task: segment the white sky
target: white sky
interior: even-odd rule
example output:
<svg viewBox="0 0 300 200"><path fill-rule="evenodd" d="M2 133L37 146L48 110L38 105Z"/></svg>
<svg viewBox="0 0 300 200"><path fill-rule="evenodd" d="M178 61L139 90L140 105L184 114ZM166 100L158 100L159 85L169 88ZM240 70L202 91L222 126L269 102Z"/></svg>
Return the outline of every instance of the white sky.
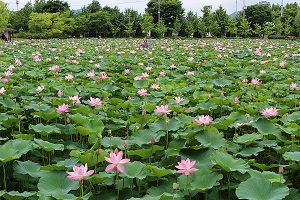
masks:
<svg viewBox="0 0 300 200"><path fill-rule="evenodd" d="M243 4L243 0L181 0L186 13L189 11L191 11L198 14L198 16L202 16L201 8L206 5L212 5L213 10L216 10L221 4L227 12L228 15L236 11L236 2L237 4L237 10L242 10ZM110 7L117 6L122 12L127 8L131 8L138 11L139 13L143 13L149 0L98 0L103 8L106 5ZM71 9L78 9L84 6L86 6L92 2L92 0L62 0L69 3ZM17 10L17 6L16 1L20 2L18 8L20 9L28 2L30 2L30 0L2 0L3 2L8 3L8 8L11 10ZM281 4L281 1L283 1L283 6L287 3L293 3L298 1L299 5L299 0L268 0L272 4ZM247 6L255 4L263 0L245 0L245 5ZM35 0L31 0L33 4ZM163 1L165 0L160 0Z"/></svg>

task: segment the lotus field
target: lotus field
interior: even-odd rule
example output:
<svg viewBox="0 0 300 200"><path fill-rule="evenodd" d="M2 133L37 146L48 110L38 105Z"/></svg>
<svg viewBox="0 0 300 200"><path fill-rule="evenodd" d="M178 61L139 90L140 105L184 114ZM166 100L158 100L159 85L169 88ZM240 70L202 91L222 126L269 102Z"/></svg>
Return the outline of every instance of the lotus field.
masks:
<svg viewBox="0 0 300 200"><path fill-rule="evenodd" d="M300 199L300 143L300 92L298 86L300 78L300 48L298 42L278 40L247 40L173 39L149 40L149 49L140 49L141 39L68 39L64 40L47 40L17 41L0 44L0 170L0 195L2 199L48 199L106 199L143 199L152 200L183 199L207 199L296 200Z"/></svg>

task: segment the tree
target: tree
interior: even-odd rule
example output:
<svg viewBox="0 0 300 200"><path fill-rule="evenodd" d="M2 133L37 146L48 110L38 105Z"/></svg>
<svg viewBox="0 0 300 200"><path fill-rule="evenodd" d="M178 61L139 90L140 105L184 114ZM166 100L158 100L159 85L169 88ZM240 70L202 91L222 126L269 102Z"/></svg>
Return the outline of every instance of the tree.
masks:
<svg viewBox="0 0 300 200"><path fill-rule="evenodd" d="M207 6L204 6L202 10L201 10L203 13L202 22L204 23L205 27L205 32L206 30L205 34L210 33L211 31L210 27L211 27L212 20L211 7Z"/></svg>
<svg viewBox="0 0 300 200"><path fill-rule="evenodd" d="M136 31L136 29L135 31L133 27L134 25L134 21L131 20L131 16L129 14L128 19L127 25L126 23L125 25L125 31L128 35L130 38L132 33L133 35Z"/></svg>
<svg viewBox="0 0 300 200"><path fill-rule="evenodd" d="M270 22L267 22L265 25L263 30L266 35L272 35L275 31L275 27L274 23Z"/></svg>
<svg viewBox="0 0 300 200"><path fill-rule="evenodd" d="M300 10L298 10L298 12L295 18L294 22L295 28L296 26L296 31L298 34L299 37L300 35Z"/></svg>
<svg viewBox="0 0 300 200"><path fill-rule="evenodd" d="M183 17L184 11L181 0L160 0L160 7L161 13L160 11L161 16L160 16L166 26L172 30L172 27L174 27L174 23L176 18L180 18ZM155 25L156 24L158 23L158 0L150 0L147 4L147 8L144 10L147 12L153 17Z"/></svg>
<svg viewBox="0 0 300 200"><path fill-rule="evenodd" d="M137 35L142 35L141 26L140 26L142 22L142 16L136 11L132 9L126 9L123 15L124 15L124 28L126 33L131 35L139 34Z"/></svg>
<svg viewBox="0 0 300 200"><path fill-rule="evenodd" d="M250 24L252 29L253 27L254 29L254 24L258 24L262 26L266 24L266 22L270 22L273 21L272 17L272 13L271 6L267 4L254 4L256 5L247 6L247 8L245 12L246 18Z"/></svg>
<svg viewBox="0 0 300 200"><path fill-rule="evenodd" d="M230 33L230 36L232 36L232 34L236 35L237 33L237 22L232 18L228 18L228 23L226 27L226 31Z"/></svg>
<svg viewBox="0 0 300 200"><path fill-rule="evenodd" d="M184 30L188 37L190 37L192 33L194 33L196 30L198 22L198 17L191 11L189 11L186 16L184 26Z"/></svg>
<svg viewBox="0 0 300 200"><path fill-rule="evenodd" d="M214 16L215 20L220 28L220 35L224 36L226 33L226 28L228 24L229 16L226 12L222 6L220 6L215 12Z"/></svg>
<svg viewBox="0 0 300 200"><path fill-rule="evenodd" d="M284 26L284 34L286 35L290 35L292 27L291 26L292 19L290 18L289 18L285 21Z"/></svg>
<svg viewBox="0 0 300 200"><path fill-rule="evenodd" d="M147 36L147 34L153 30L155 25L154 24L153 22L153 18L150 14L146 12L143 16L143 20L141 26L142 31L146 34L144 35Z"/></svg>
<svg viewBox="0 0 300 200"><path fill-rule="evenodd" d="M299 9L300 9L298 4L296 2L294 3L286 4L286 6L284 7L282 19L282 23L286 25L289 29L289 34L290 34L294 35L298 33L296 33L296 27L294 25L294 20L297 14ZM290 25L287 25L288 24Z"/></svg>
<svg viewBox="0 0 300 200"><path fill-rule="evenodd" d="M21 10L17 11L11 11L10 13L9 20L9 24L11 24L13 28L17 30L18 31L27 31L29 30L28 26L28 22L30 19L29 17L32 12L33 12L33 7L31 3L26 3L24 7Z"/></svg>
<svg viewBox="0 0 300 200"><path fill-rule="evenodd" d="M196 28L198 33L203 37L206 35L207 31L207 29L205 23L202 18L199 18L197 24Z"/></svg>
<svg viewBox="0 0 300 200"><path fill-rule="evenodd" d="M40 37L44 36L42 35L45 34L46 34L51 27L52 23L52 19L51 21L52 16L51 13L40 13L32 12L30 15L29 26L29 30L34 33L40 33Z"/></svg>
<svg viewBox="0 0 300 200"><path fill-rule="evenodd" d="M89 35L91 36L98 37L98 34L103 33L108 33L109 29L110 26L108 25L110 24L109 17L109 13L105 11L100 10L100 11L94 13L90 13L89 16L89 24L88 22L89 28Z"/></svg>
<svg viewBox="0 0 300 200"><path fill-rule="evenodd" d="M157 24L155 30L159 37L163 37L163 35L167 32L168 28L169 27L165 26L164 21L161 19L159 24Z"/></svg>
<svg viewBox="0 0 300 200"><path fill-rule="evenodd" d="M33 6L33 12L39 13L43 13L43 8L46 3L46 1L44 0L35 0L35 2Z"/></svg>
<svg viewBox="0 0 300 200"><path fill-rule="evenodd" d="M262 34L262 27L258 24L257 23L255 24L254 25L253 33L258 37Z"/></svg>
<svg viewBox="0 0 300 200"><path fill-rule="evenodd" d="M179 31L180 32L182 25L182 24L178 18L176 18L174 24L174 28L173 26L172 30L175 34L176 35L178 36Z"/></svg>
<svg viewBox="0 0 300 200"><path fill-rule="evenodd" d="M115 6L114 8L113 8L106 6L101 10L108 12L106 13L109 13L110 23L109 21L110 29L110 30L114 38L119 32L119 35L121 31L123 26L124 26L124 16L122 12L120 12L119 8Z"/></svg>
<svg viewBox="0 0 300 200"><path fill-rule="evenodd" d="M0 19L0 33L2 33L7 25L8 25L9 13L7 6L7 4L2 1L0 1L0 14L1 12Z"/></svg>
<svg viewBox="0 0 300 200"><path fill-rule="evenodd" d="M247 37L251 34L252 30L250 26L250 24L246 18L243 18L239 27L239 32L241 36L246 37Z"/></svg>
<svg viewBox="0 0 300 200"><path fill-rule="evenodd" d="M100 4L97 0L93 0L91 4L89 4L86 8L89 12L94 13L95 13L101 10L102 9Z"/></svg>
<svg viewBox="0 0 300 200"><path fill-rule="evenodd" d="M274 26L275 30L275 32L277 35L281 35L283 31L283 25L281 21L280 17L279 17L275 19L274 24L275 28Z"/></svg>
<svg viewBox="0 0 300 200"><path fill-rule="evenodd" d="M48 0L42 7L42 11L45 13L51 13L64 12L70 10L70 7L68 3L66 2L64 2L60 0Z"/></svg>

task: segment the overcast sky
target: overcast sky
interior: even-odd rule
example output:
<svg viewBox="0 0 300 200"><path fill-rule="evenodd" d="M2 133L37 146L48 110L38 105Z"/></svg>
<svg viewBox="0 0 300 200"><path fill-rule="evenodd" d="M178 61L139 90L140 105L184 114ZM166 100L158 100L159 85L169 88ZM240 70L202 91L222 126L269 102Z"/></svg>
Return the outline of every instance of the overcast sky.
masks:
<svg viewBox="0 0 300 200"><path fill-rule="evenodd" d="M236 2L237 4L237 10L241 10L243 6L243 0L181 0L186 13L189 11L191 11L198 14L198 16L202 16L201 8L206 5L212 5L213 10L217 10L221 4L226 11L228 15L236 11ZM149 0L98 0L102 7L106 6L112 7L117 6L122 12L127 8L131 8L138 11L139 13L143 13ZM84 6L86 6L92 2L92 0L63 0L69 3L71 9L78 9ZM31 2L28 0L2 0L3 2L8 3L8 8L11 10L17 10L16 1L20 2L18 8L21 9L27 2ZM298 1L298 0L267 0L272 4L281 4L281 1L283 1L283 6L287 3L293 3ZM245 5L247 6L255 4L263 0L245 0ZM32 0L32 4L36 0ZM163 1L165 0L160 0Z"/></svg>

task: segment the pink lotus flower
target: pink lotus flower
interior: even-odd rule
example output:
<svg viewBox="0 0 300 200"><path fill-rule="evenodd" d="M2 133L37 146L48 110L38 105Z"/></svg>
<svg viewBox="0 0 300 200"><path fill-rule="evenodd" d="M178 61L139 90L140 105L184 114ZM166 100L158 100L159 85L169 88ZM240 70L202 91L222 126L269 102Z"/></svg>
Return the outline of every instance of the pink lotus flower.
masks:
<svg viewBox="0 0 300 200"><path fill-rule="evenodd" d="M44 86L38 86L36 89L37 92L40 92L44 90Z"/></svg>
<svg viewBox="0 0 300 200"><path fill-rule="evenodd" d="M180 104L180 102L184 100L183 98L179 97L175 97L175 104Z"/></svg>
<svg viewBox="0 0 300 200"><path fill-rule="evenodd" d="M260 85L261 83L259 79L258 78L254 78L251 80L251 84L254 85Z"/></svg>
<svg viewBox="0 0 300 200"><path fill-rule="evenodd" d="M95 73L93 69L92 71L87 73L86 76L86 77L91 78L95 76Z"/></svg>
<svg viewBox="0 0 300 200"><path fill-rule="evenodd" d="M79 166L81 167L75 166L73 166L73 172L68 172L66 173L70 175L67 176L67 178L72 179L76 181L81 181L86 177L92 175L94 172L94 170L89 170L88 172L88 168L87 164L83 165Z"/></svg>
<svg viewBox="0 0 300 200"><path fill-rule="evenodd" d="M130 69L126 69L123 71L125 72L123 73L127 75L130 74Z"/></svg>
<svg viewBox="0 0 300 200"><path fill-rule="evenodd" d="M118 169L120 172L124 172L124 168L123 164L127 163L131 160L129 159L122 159L123 153L123 151L119 151L119 153L117 149L116 148L115 152L111 151L110 153L110 157L104 157L107 162L112 163L108 165L105 170L107 172L112 170L116 172Z"/></svg>
<svg viewBox="0 0 300 200"><path fill-rule="evenodd" d="M236 104L240 102L239 101L238 97L236 97L235 96L234 101Z"/></svg>
<svg viewBox="0 0 300 200"><path fill-rule="evenodd" d="M8 78L13 75L12 71L8 70L9 71L5 71L4 74L5 77Z"/></svg>
<svg viewBox="0 0 300 200"><path fill-rule="evenodd" d="M199 118L194 120L198 123L199 126L203 124L205 125L209 125L211 121L210 116L209 115L203 116L205 115L202 115L197 117Z"/></svg>
<svg viewBox="0 0 300 200"><path fill-rule="evenodd" d="M269 108L265 108L262 113L262 116L266 117L266 118L270 116L277 116L278 114L278 110L275 108L271 108L273 107Z"/></svg>
<svg viewBox="0 0 300 200"><path fill-rule="evenodd" d="M65 76L65 79L68 81L72 81L74 78L75 77L71 74L67 74L69 75Z"/></svg>
<svg viewBox="0 0 300 200"><path fill-rule="evenodd" d="M156 109L153 111L159 115L157 116L160 116L164 114L171 113L169 112L173 111L168 109L168 105L164 105L160 106L156 106Z"/></svg>
<svg viewBox="0 0 300 200"><path fill-rule="evenodd" d="M285 63L287 62L283 61L281 62L280 63L280 67L283 67L287 64Z"/></svg>
<svg viewBox="0 0 300 200"><path fill-rule="evenodd" d="M88 101L91 106L97 107L102 105L101 100L100 98L96 98L90 97L90 99Z"/></svg>
<svg viewBox="0 0 300 200"><path fill-rule="evenodd" d="M290 90L297 90L298 88L298 84L296 83L291 83L290 86Z"/></svg>
<svg viewBox="0 0 300 200"><path fill-rule="evenodd" d="M58 65L54 65L54 66L48 68L49 71L54 71L59 69L59 66Z"/></svg>
<svg viewBox="0 0 300 200"><path fill-rule="evenodd" d="M149 87L152 89L159 90L160 88L161 87L157 84L153 84Z"/></svg>
<svg viewBox="0 0 300 200"><path fill-rule="evenodd" d="M62 97L63 94L62 91L59 90L57 93L58 98L59 97Z"/></svg>
<svg viewBox="0 0 300 200"><path fill-rule="evenodd" d="M69 109L67 104L63 104L57 107L59 108L56 108L56 112L58 113L62 113L63 114L69 112Z"/></svg>
<svg viewBox="0 0 300 200"><path fill-rule="evenodd" d="M167 74L165 72L161 72L160 71L159 76L165 76Z"/></svg>
<svg viewBox="0 0 300 200"><path fill-rule="evenodd" d="M4 87L3 86L0 90L0 94L3 95L5 92L6 91Z"/></svg>
<svg viewBox="0 0 300 200"><path fill-rule="evenodd" d="M175 166L178 170L177 169L177 173L183 174L187 176L192 173L196 172L199 170L196 168L191 168L195 165L196 161L197 160L195 160L191 162L189 158L185 159L187 160L180 160L182 161L177 163L179 164Z"/></svg>
<svg viewBox="0 0 300 200"><path fill-rule="evenodd" d="M141 96L147 96L147 90L143 88L141 89L139 89L137 93L138 94Z"/></svg>
<svg viewBox="0 0 300 200"><path fill-rule="evenodd" d="M248 79L246 78L241 81L244 83L248 83Z"/></svg>
<svg viewBox="0 0 300 200"><path fill-rule="evenodd" d="M77 94L76 96L69 96L69 99L73 101L72 103L77 105L81 104L80 100L80 96L79 98Z"/></svg>

